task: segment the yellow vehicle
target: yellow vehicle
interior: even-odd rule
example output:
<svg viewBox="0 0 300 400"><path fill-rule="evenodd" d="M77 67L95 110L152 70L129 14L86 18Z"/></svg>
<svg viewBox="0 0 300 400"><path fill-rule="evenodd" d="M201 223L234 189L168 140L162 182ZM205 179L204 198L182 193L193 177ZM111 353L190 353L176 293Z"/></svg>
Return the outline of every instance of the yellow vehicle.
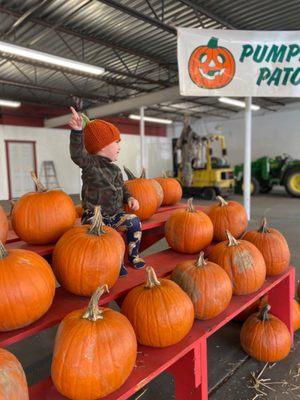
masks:
<svg viewBox="0 0 300 400"><path fill-rule="evenodd" d="M192 175L192 181L189 187L183 186L183 176L181 164L178 161L178 154L174 153L174 175L179 180L183 187L184 194L193 195L198 195L206 199L213 199L217 195L224 197L226 197L234 192L234 173L227 160L227 152L224 135L209 135L201 138L198 154L195 158L191 159ZM213 151L215 148L214 143L219 143L221 150L221 157L213 157Z"/></svg>

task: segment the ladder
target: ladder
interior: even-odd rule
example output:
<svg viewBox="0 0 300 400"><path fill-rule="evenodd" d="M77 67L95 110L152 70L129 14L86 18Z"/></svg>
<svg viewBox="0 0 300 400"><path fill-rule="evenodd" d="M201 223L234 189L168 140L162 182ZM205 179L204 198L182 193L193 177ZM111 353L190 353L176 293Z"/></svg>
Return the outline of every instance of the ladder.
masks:
<svg viewBox="0 0 300 400"><path fill-rule="evenodd" d="M44 182L47 189L55 189L59 188L59 184L56 171L55 166L53 161L43 161L41 166L40 177Z"/></svg>

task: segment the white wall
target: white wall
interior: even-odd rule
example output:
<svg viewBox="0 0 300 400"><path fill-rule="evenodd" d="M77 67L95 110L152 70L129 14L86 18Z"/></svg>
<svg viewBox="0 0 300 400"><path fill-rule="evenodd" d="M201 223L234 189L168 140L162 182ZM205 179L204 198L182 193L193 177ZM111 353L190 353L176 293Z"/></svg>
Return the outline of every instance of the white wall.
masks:
<svg viewBox="0 0 300 400"><path fill-rule="evenodd" d="M283 109L280 111L270 112L257 116L253 111L252 128L252 160L262 156L273 156L289 153L292 157L300 159L300 105L298 105L299 109ZM214 121L210 120L196 120L191 124L195 131L201 135L217 133L225 135L229 158L231 165L234 165L243 162L244 142L244 117L242 112L235 119ZM175 137L179 137L183 125L176 125L168 132Z"/></svg>
<svg viewBox="0 0 300 400"><path fill-rule="evenodd" d="M36 141L37 165L39 174L42 162L48 160L54 161L60 187L69 194L80 193L80 169L71 160L69 154L69 130L0 125L0 200L8 199L8 189L6 159L5 148L5 140L31 140ZM150 177L160 175L162 170L172 170L172 162L171 139L164 137L152 137L148 136L145 138L146 146L146 160L147 176ZM120 158L118 164L121 168L124 164L136 174L140 174L140 157L139 153L140 137L136 135L122 134Z"/></svg>

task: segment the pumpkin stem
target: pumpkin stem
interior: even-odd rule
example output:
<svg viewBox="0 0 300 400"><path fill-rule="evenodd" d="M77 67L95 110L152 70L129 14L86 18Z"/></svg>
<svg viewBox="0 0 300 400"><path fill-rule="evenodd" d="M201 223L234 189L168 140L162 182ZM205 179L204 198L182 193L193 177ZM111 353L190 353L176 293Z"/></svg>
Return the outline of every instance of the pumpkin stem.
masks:
<svg viewBox="0 0 300 400"><path fill-rule="evenodd" d="M83 319L87 319L94 322L98 320L99 319L103 319L103 311L99 306L99 300L102 295L104 292L109 293L108 285L104 284L96 289L91 298L87 309L82 316Z"/></svg>
<svg viewBox="0 0 300 400"><path fill-rule="evenodd" d="M149 267L146 268L147 278L147 279L146 283L145 288L149 288L150 289L157 286L160 286L161 284L159 281L153 268L149 266Z"/></svg>
<svg viewBox="0 0 300 400"><path fill-rule="evenodd" d="M38 192L47 192L47 188L43 185L37 177L34 171L31 171L31 175L32 179L34 182L37 188Z"/></svg>
<svg viewBox="0 0 300 400"><path fill-rule="evenodd" d="M187 209L185 209L189 212L196 212L196 209L194 208L193 201L193 197L192 197L188 199L187 204Z"/></svg>
<svg viewBox="0 0 300 400"><path fill-rule="evenodd" d="M87 115L83 113L81 113L83 126L83 129L91 122Z"/></svg>
<svg viewBox="0 0 300 400"><path fill-rule="evenodd" d="M271 308L272 307L268 304L266 304L260 311L258 317L261 321L267 321L269 320L269 316L268 314Z"/></svg>
<svg viewBox="0 0 300 400"><path fill-rule="evenodd" d="M218 47L218 38L212 37L209 41L207 45L207 47L212 48L210 49L214 49Z"/></svg>
<svg viewBox="0 0 300 400"><path fill-rule="evenodd" d="M207 266L207 262L206 262L204 257L204 253L202 250L199 255L199 257L196 263L195 262L196 267L200 268L205 266L206 264Z"/></svg>
<svg viewBox="0 0 300 400"><path fill-rule="evenodd" d="M128 180L132 180L137 179L136 177L127 167L123 166L123 168L127 176Z"/></svg>
<svg viewBox="0 0 300 400"><path fill-rule="evenodd" d="M220 202L220 206L227 206L228 204L229 203L225 201L224 198L220 197L222 196L217 196L216 199Z"/></svg>
<svg viewBox="0 0 300 400"><path fill-rule="evenodd" d="M226 235L228 239L228 245L229 247L239 245L239 243L227 229L226 231Z"/></svg>
<svg viewBox="0 0 300 400"><path fill-rule="evenodd" d="M263 233L269 233L269 230L267 226L267 222L266 217L263 217L262 219L260 229L259 227L258 232Z"/></svg>
<svg viewBox="0 0 300 400"><path fill-rule="evenodd" d="M101 206L96 206L94 209L94 216L92 225L88 233L92 235L100 236L101 234L105 234L106 232L102 229L104 225L102 216L101 211Z"/></svg>
<svg viewBox="0 0 300 400"><path fill-rule="evenodd" d="M6 249L3 243L0 240L0 260L1 260L8 256L9 254Z"/></svg>
<svg viewBox="0 0 300 400"><path fill-rule="evenodd" d="M146 169L143 167L140 178L145 179L146 179Z"/></svg>

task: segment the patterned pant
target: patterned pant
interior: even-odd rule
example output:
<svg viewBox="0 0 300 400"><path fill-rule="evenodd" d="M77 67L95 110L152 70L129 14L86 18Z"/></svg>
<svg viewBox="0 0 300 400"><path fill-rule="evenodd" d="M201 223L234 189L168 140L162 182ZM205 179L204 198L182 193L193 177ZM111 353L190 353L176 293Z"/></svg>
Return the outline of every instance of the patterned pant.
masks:
<svg viewBox="0 0 300 400"><path fill-rule="evenodd" d="M125 232L127 244L128 244L128 258L130 262L140 257L139 256L139 249L141 241L142 234L141 225L140 219L136 215L132 214L126 214L124 211L119 213L112 216L103 216L103 220L104 224L113 228L119 231ZM94 213L90 210L85 210L82 216L81 220L82 224L91 224L93 219Z"/></svg>

